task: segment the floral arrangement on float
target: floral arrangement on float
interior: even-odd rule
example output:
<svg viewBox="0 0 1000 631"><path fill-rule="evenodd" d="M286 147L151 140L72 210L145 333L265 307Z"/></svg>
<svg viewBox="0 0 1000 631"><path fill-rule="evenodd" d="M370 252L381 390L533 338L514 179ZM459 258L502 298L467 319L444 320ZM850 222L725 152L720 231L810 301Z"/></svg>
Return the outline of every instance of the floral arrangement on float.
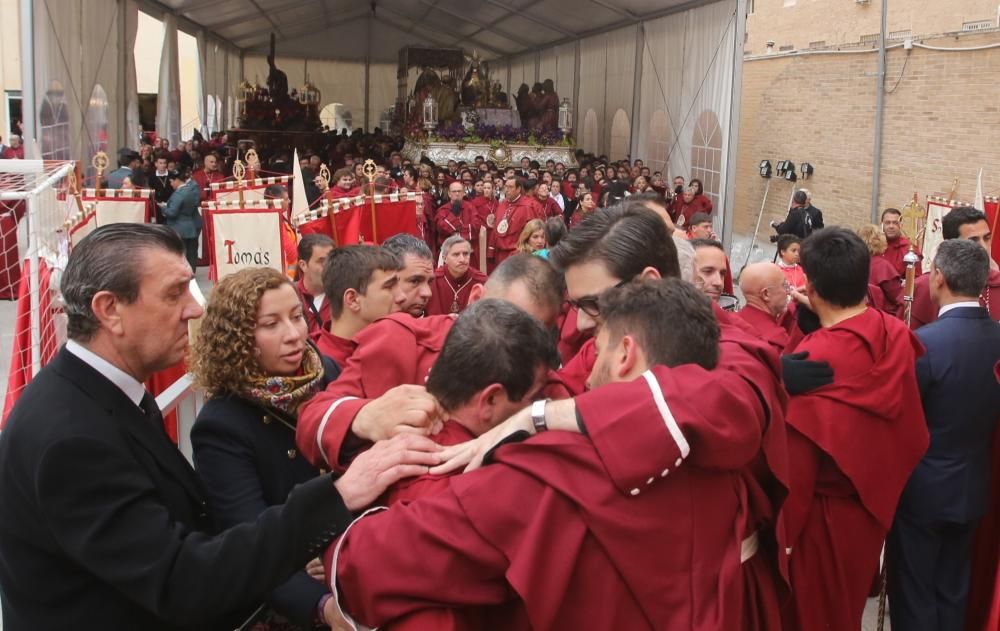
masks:
<svg viewBox="0 0 1000 631"><path fill-rule="evenodd" d="M494 148L509 144L519 144L533 146L575 146L572 135L565 134L559 129L544 130L546 129L518 128L508 125L499 126L484 124L475 124L468 127L459 122L453 122L442 125L431 131L425 130L419 123L410 125L405 134L406 139L420 143L432 143L453 142L460 145L487 144Z"/></svg>

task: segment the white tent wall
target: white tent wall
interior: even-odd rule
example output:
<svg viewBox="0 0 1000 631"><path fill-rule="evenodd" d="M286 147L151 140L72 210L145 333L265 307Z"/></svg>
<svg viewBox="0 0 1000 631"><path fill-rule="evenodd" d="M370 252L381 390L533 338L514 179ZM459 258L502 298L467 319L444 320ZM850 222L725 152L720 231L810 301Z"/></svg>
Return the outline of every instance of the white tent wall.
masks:
<svg viewBox="0 0 1000 631"><path fill-rule="evenodd" d="M371 63L369 70L369 92L368 129L372 130L380 125L380 119L384 111L395 104L397 93L397 64L385 63Z"/></svg>
<svg viewBox="0 0 1000 631"><path fill-rule="evenodd" d="M539 80L552 79L560 99L569 97L572 102L574 95L576 43L570 43L546 49L540 52Z"/></svg>
<svg viewBox="0 0 1000 631"><path fill-rule="evenodd" d="M118 46L121 14L117 0L35 0L33 6L35 27L34 36L35 72L33 78L36 97L37 136L42 158L62 159L90 155L96 148L117 147L122 138L120 133L121 113L125 99L120 85L119 66L121 59Z"/></svg>
<svg viewBox="0 0 1000 631"><path fill-rule="evenodd" d="M727 207L726 191L730 165L730 125L733 120L733 89L737 4L729 2L718 2L643 23L644 40L638 122L639 133L634 135L633 156L646 159L651 169L663 171L665 177L680 175L688 179L698 176L717 209Z"/></svg>

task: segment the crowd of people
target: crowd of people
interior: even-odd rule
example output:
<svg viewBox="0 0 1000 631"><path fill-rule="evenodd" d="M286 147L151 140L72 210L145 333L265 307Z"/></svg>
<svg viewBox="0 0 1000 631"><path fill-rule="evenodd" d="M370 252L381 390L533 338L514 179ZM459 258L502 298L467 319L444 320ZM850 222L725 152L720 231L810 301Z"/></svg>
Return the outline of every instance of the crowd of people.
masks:
<svg viewBox="0 0 1000 631"><path fill-rule="evenodd" d="M828 227L802 190L778 232L776 260L748 265L736 279L745 304L736 310L730 261L712 230L713 204L696 179L666 178L643 164L581 154L572 168L554 162L410 164L388 136L342 136L322 152L301 155L308 196L351 197L364 189L418 191L417 234L396 234L381 244L337 244L329 235L309 234L297 241L295 278L269 268L249 268L220 280L203 309L191 295L197 207L207 184L225 178L233 158L222 135L189 150L193 176L175 170L185 159L166 146L121 155L107 186L172 184L157 190L164 225L99 227L73 249L61 283L70 341L25 390L0 437L0 583L6 629L58 628L92 621L112 629L382 627L390 629L858 629L885 541L890 615L896 629L965 629L978 524L990 508L991 446L1000 407L1000 276L990 255L991 229L982 210L958 207L943 219L944 242L918 275L910 308L904 292L906 241L895 208L883 212L881 226ZM189 350L189 370L206 398L191 435L193 469L168 440L159 408L141 384L186 356L192 320L200 320ZM381 166L370 183L358 170L360 155L375 155ZM273 155L258 168L284 172L288 156ZM331 180L313 179L322 163L334 166ZM995 530L984 541L995 557ZM267 195L288 198L280 185Z"/></svg>

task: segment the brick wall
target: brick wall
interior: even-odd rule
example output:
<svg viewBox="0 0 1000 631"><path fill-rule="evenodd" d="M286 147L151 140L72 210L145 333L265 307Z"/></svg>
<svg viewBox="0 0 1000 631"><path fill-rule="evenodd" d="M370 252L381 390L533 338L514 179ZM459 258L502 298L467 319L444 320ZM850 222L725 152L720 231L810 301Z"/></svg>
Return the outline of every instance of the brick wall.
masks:
<svg viewBox="0 0 1000 631"><path fill-rule="evenodd" d="M814 204L823 210L827 223L856 227L870 220L877 61L877 53L776 56L744 62L734 231L745 234L751 232L762 202L765 181L756 173L759 160L791 160L797 166L807 161L816 169L812 179L794 184L812 190ZM954 176L959 178L958 198L972 201L979 167L983 167L985 194L1000 192L1000 48L979 51L943 52L915 48L909 53L900 48L888 52L886 87L885 107L879 208L904 205L916 191L923 202L925 195L950 191ZM793 184L773 177L760 235L770 234L767 221L784 218ZM1000 43L1000 33L924 40L929 46L968 47Z"/></svg>
<svg viewBox="0 0 1000 631"><path fill-rule="evenodd" d="M881 0L871 0L867 3L859 3L852 0L754 0L752 4L753 12L747 18L747 38L745 49L748 54L765 54L767 40L775 41L774 51L778 51L783 45L803 50L814 43L829 46L856 44L863 38L878 37L881 19ZM965 23L987 20L997 23L997 0L889 0L887 16L888 40L894 34L901 35L907 31L916 36L961 31Z"/></svg>

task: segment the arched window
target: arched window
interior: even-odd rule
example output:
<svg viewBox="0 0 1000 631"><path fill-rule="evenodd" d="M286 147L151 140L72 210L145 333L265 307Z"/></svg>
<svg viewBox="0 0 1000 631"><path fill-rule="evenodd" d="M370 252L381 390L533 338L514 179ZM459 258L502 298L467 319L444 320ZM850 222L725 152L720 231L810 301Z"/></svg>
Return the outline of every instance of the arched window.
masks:
<svg viewBox="0 0 1000 631"><path fill-rule="evenodd" d="M717 210L720 199L719 195L722 184L721 177L722 151L722 131L717 116L710 110L705 110L700 114L692 136L692 178L701 179L704 188L704 192L711 200Z"/></svg>
<svg viewBox="0 0 1000 631"><path fill-rule="evenodd" d="M92 156L99 151L108 151L108 102L106 92L100 84L96 84L91 95L86 114L87 143L89 151L88 156Z"/></svg>
<svg viewBox="0 0 1000 631"><path fill-rule="evenodd" d="M670 174L666 173L668 156L673 141L668 117L664 109L655 110L651 119L647 144L647 158L651 171L661 171L664 179L670 179Z"/></svg>
<svg viewBox="0 0 1000 631"><path fill-rule="evenodd" d="M630 149L630 121L624 109L618 109L615 114L612 123L609 156L613 160L623 159L629 157Z"/></svg>
<svg viewBox="0 0 1000 631"><path fill-rule="evenodd" d="M582 138L583 148L587 151L599 153L598 140L598 126L596 113L593 109L589 109L586 113L584 119Z"/></svg>
<svg viewBox="0 0 1000 631"><path fill-rule="evenodd" d="M320 117L321 123L332 131L339 131L345 128L349 130L353 129L352 125L353 119L351 112L342 103L332 103L323 107L320 113Z"/></svg>
<svg viewBox="0 0 1000 631"><path fill-rule="evenodd" d="M53 80L50 85L41 104L39 112L42 159L66 160L70 158L70 138L68 113L66 107L64 90L62 84L57 81Z"/></svg>

